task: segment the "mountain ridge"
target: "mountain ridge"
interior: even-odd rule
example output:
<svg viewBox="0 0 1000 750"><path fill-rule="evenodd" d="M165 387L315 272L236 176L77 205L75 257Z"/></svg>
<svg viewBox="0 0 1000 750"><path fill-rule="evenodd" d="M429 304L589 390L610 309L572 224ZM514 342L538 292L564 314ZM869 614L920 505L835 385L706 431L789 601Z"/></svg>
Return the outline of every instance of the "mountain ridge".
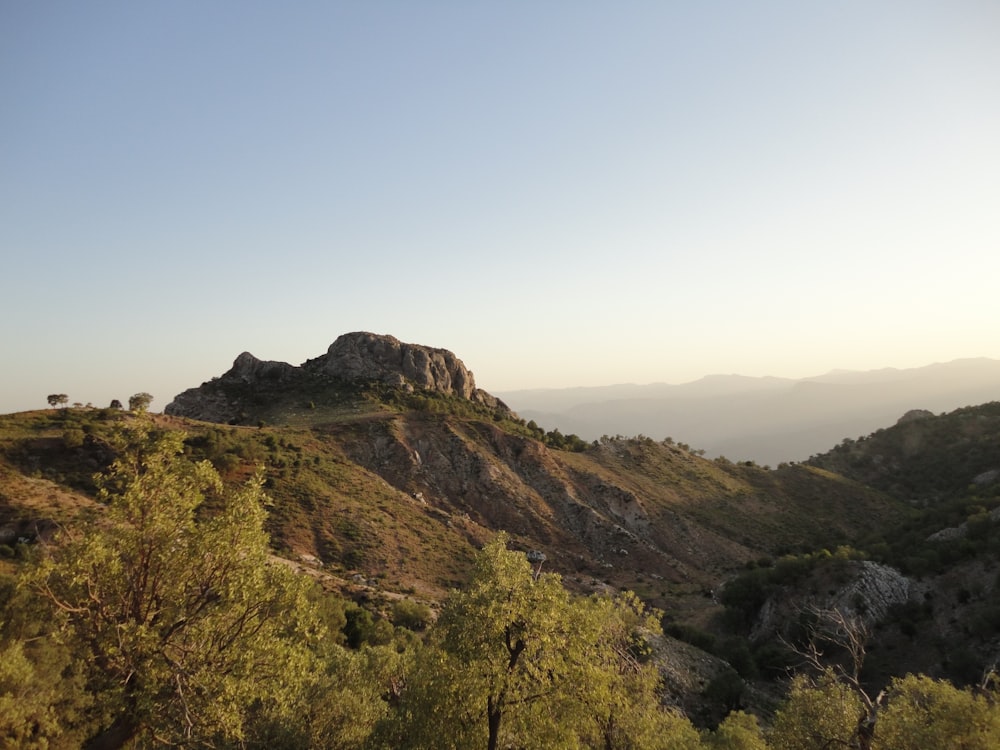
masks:
<svg viewBox="0 0 1000 750"><path fill-rule="evenodd" d="M411 392L421 390L456 396L490 409L509 411L504 404L487 392L476 387L474 375L454 353L445 349L405 343L389 335L366 332L352 332L340 336L331 344L326 353L296 366L282 362L260 360L248 352L241 353L227 372L177 395L164 409L165 414L215 422L244 423L260 417L249 415L254 402L286 399L291 396L314 406L314 398L328 397L340 387L350 396L358 383L377 383Z"/></svg>
<svg viewBox="0 0 1000 750"><path fill-rule="evenodd" d="M240 354L228 372L178 395L160 418L169 428L189 431L191 456L207 458L229 477L245 476L254 462L262 462L268 473L274 538L292 559L304 556L341 571L342 577L383 578L390 588L417 587L438 596L461 580L447 558L464 559L493 532L504 528L520 548L550 550L549 564L579 588L628 587L670 609L710 606L701 595L752 559L803 545L836 543L875 523L888 523L903 510L900 504L816 469L790 466L778 471L705 459L681 444L638 437L582 443L532 426L498 399L474 387L471 373L447 350L404 344L394 338L361 332L338 337L326 354L296 366ZM44 441L19 442L8 450L21 467L45 460L54 466L99 445L99 421L118 419L113 409L41 412L38 424L47 424ZM428 569L414 580L406 565L417 557ZM346 368L329 353L346 351L352 360ZM66 442L75 434L83 436L83 445ZM90 433L71 426L78 419ZM23 458L44 448L39 458Z"/></svg>
<svg viewBox="0 0 1000 750"><path fill-rule="evenodd" d="M662 611L665 628L737 666L748 681L756 668L778 674L770 625L795 619L781 601L803 607L843 601L880 614L872 649L877 680L905 668L969 679L1000 651L1000 590L995 573L999 463L1000 402L940 414L900 410L863 439L832 440L814 461L770 467L704 456L684 443L638 435L573 442L533 425L494 397L469 387L474 381L447 370L450 352L359 332L336 348L352 360L345 369L324 354L299 366L239 354L230 370L173 400L172 414L133 414L119 409L55 408L0 417L0 536L8 540L61 527L88 529L102 512L92 475L111 464L114 431L128 420L151 419L157 430L182 432L188 458L210 461L232 487L262 470L270 503L268 527L275 553L293 566L384 617L393 602L408 597L434 606L466 582L475 551L501 530L508 534L512 550L544 554L544 565L576 593L630 591ZM809 382L794 387L848 396L862 386ZM719 673L689 673L686 702ZM889 594L876 601L866 591L891 583ZM835 415L842 403L834 398L826 407ZM917 623L929 633L914 636Z"/></svg>
<svg viewBox="0 0 1000 750"><path fill-rule="evenodd" d="M604 434L671 436L702 448L711 456L725 455L740 460L749 459L766 464L803 460L847 437L862 435L886 425L913 408L939 412L1000 399L1000 361L987 358L966 358L919 368L860 371L836 371L803 379L718 375L679 385L616 386L548 391L501 391L496 395L520 414L546 426L574 432L589 440Z"/></svg>

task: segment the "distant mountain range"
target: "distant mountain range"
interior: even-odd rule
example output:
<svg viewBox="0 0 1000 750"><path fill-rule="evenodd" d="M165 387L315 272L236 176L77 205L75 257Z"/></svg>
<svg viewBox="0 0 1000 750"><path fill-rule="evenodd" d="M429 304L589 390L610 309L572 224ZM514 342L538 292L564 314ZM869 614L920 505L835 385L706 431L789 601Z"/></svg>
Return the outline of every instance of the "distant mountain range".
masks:
<svg viewBox="0 0 1000 750"><path fill-rule="evenodd" d="M888 368L870 371L833 371L821 376L799 379L714 375L680 385L659 384L509 391L494 393L519 415L547 429L555 429L591 440L607 435L644 435L658 440L669 437L706 451L707 456L754 461L764 464L803 460L847 438L854 438L891 425L907 411L918 409L939 412L1000 399L1000 361L977 357L909 369Z"/></svg>

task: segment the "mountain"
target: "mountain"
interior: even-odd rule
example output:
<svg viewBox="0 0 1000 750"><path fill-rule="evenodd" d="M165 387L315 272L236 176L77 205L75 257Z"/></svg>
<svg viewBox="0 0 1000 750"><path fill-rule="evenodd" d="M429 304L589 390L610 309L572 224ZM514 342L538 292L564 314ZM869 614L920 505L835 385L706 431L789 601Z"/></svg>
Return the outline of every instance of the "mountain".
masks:
<svg viewBox="0 0 1000 750"><path fill-rule="evenodd" d="M791 466L774 471L702 458L680 445L640 438L605 440L583 450L562 450L551 436L533 428L498 399L476 388L472 374L453 353L366 332L340 336L325 354L297 366L241 354L228 372L177 396L159 419L165 428L186 430L191 456L209 458L232 482L243 478L258 461L267 468L272 532L277 548L289 558L314 561L324 573L341 582L377 581L380 590L417 592L433 600L463 580L473 551L500 528L508 531L518 549L544 551L547 567L563 574L570 585L586 591L625 587L672 612L695 612L713 604L703 596L751 560L785 551L840 543L870 528L892 525L904 511L902 504L815 467ZM35 513L30 496L72 492L70 508L89 507L90 475L108 461L101 434L124 415L113 410L69 409L5 416L0 451L13 489L0 497L5 517L23 524ZM27 476L42 470L37 489ZM43 518L66 520L54 511Z"/></svg>
<svg viewBox="0 0 1000 750"><path fill-rule="evenodd" d="M865 372L835 371L818 377L799 379L711 376L686 384L623 385L592 388L551 389L501 392L496 395L526 419L592 440L604 435L647 435L659 440L669 435L706 451L708 455L769 464L803 460L846 438L855 438L889 424L905 412L918 408L939 412L1000 399L1000 361L982 358L961 360L914 369L887 369Z"/></svg>
<svg viewBox="0 0 1000 750"><path fill-rule="evenodd" d="M377 614L404 598L436 607L450 589L465 585L475 551L502 529L510 534L511 548L527 552L579 594L630 589L662 612L668 636L658 647L671 700L695 712L719 703L718 684L735 686L737 705L771 706L790 663L777 638L790 638L810 607L845 606L871 620L871 681L914 670L970 683L1000 651L1000 590L996 577L1000 491L1000 405L989 403L942 414L896 408L916 395L926 404L928 372L835 373L806 381L717 377L682 386L622 386L616 404L658 402L635 396L650 387L672 395L679 388L746 420L781 402L789 422L807 403L832 423L864 393L871 404L888 386L904 393L888 418L863 439L833 439L811 460L772 468L704 456L682 442L635 435L584 442L535 426L497 397L477 388L471 371L451 352L363 332L341 335L325 353L300 365L263 360L244 351L227 372L177 396L162 415L149 415L160 430L182 430L190 458L211 460L226 482L238 485L263 465L270 505L268 523L275 555ZM50 536L54 528L88 529L103 513L92 478L114 458L110 433L135 415L115 409L68 408L0 415L0 573L13 570L19 544ZM981 370L982 361L931 367L939 382ZM690 434L677 430L674 437L697 444ZM563 398L593 397L592 388Z"/></svg>
<svg viewBox="0 0 1000 750"><path fill-rule="evenodd" d="M248 352L239 355L230 370L221 376L178 395L165 409L167 415L180 415L202 420L235 424L251 419L271 417L277 414L289 417L298 409L319 403L340 402L345 394L353 393L356 383L377 383L411 393L416 389L436 394L452 395L490 409L507 410L504 405L484 391L476 388L474 376L454 354L447 350L403 343L392 336L358 332L340 336L324 354L297 367L283 362L261 361Z"/></svg>

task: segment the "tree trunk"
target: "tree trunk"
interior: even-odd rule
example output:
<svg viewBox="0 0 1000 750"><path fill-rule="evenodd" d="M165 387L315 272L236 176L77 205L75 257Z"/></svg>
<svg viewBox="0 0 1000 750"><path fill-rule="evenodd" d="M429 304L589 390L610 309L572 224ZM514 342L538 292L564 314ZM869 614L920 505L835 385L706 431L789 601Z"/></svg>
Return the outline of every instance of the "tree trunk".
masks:
<svg viewBox="0 0 1000 750"><path fill-rule="evenodd" d="M499 739L499 731L502 715L501 700L494 701L492 696L488 696L488 739L487 750L497 750Z"/></svg>
<svg viewBox="0 0 1000 750"><path fill-rule="evenodd" d="M115 720L110 727L101 731L95 736L86 741L83 746L83 750L117 750L123 747L136 736L140 727L138 722L130 716L122 715Z"/></svg>

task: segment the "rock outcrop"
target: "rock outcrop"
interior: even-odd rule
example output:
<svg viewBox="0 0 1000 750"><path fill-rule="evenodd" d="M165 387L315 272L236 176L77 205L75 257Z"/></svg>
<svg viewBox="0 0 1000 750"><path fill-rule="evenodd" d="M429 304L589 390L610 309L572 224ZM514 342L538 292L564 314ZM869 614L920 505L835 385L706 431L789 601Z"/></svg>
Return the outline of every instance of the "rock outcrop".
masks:
<svg viewBox="0 0 1000 750"><path fill-rule="evenodd" d="M922 409L913 409L908 411L897 420L896 424L900 425L919 420L933 417L934 413L928 410Z"/></svg>
<svg viewBox="0 0 1000 750"><path fill-rule="evenodd" d="M801 613L809 611L836 610L850 617L857 617L869 627L884 620L893 606L905 603L910 597L911 581L893 568L866 560L849 563L850 573L847 579L823 595L812 594L807 587L785 588L768 598L759 612L751 634L751 640L762 640L781 632L790 623L796 622Z"/></svg>
<svg viewBox="0 0 1000 750"><path fill-rule="evenodd" d="M395 386L427 389L471 399L477 391L473 375L458 357L448 350L404 343L392 336L359 332L341 335L329 348L326 355L310 362L305 366L316 367L329 374L349 380L378 380Z"/></svg>
<svg viewBox="0 0 1000 750"><path fill-rule="evenodd" d="M448 350L401 342L393 336L356 331L338 337L325 354L297 366L277 361L262 361L246 351L237 357L231 369L222 375L176 396L164 411L168 414L215 422L252 422L262 405L273 405L284 400L312 401L316 386L332 379L350 382L380 382L409 391L428 390L469 400L487 407L511 413L502 401L476 387L473 374L458 357Z"/></svg>
<svg viewBox="0 0 1000 750"><path fill-rule="evenodd" d="M259 380L286 381L294 379L298 368L287 363L276 361L261 361L248 352L244 352L236 358L231 369L223 376L228 378L248 383Z"/></svg>
<svg viewBox="0 0 1000 750"><path fill-rule="evenodd" d="M969 534L969 522L967 521L956 527L949 527L936 532L927 537L927 541L932 542L940 542L951 541L964 538ZM991 524L995 524L1000 522L1000 506L990 511L986 516Z"/></svg>

